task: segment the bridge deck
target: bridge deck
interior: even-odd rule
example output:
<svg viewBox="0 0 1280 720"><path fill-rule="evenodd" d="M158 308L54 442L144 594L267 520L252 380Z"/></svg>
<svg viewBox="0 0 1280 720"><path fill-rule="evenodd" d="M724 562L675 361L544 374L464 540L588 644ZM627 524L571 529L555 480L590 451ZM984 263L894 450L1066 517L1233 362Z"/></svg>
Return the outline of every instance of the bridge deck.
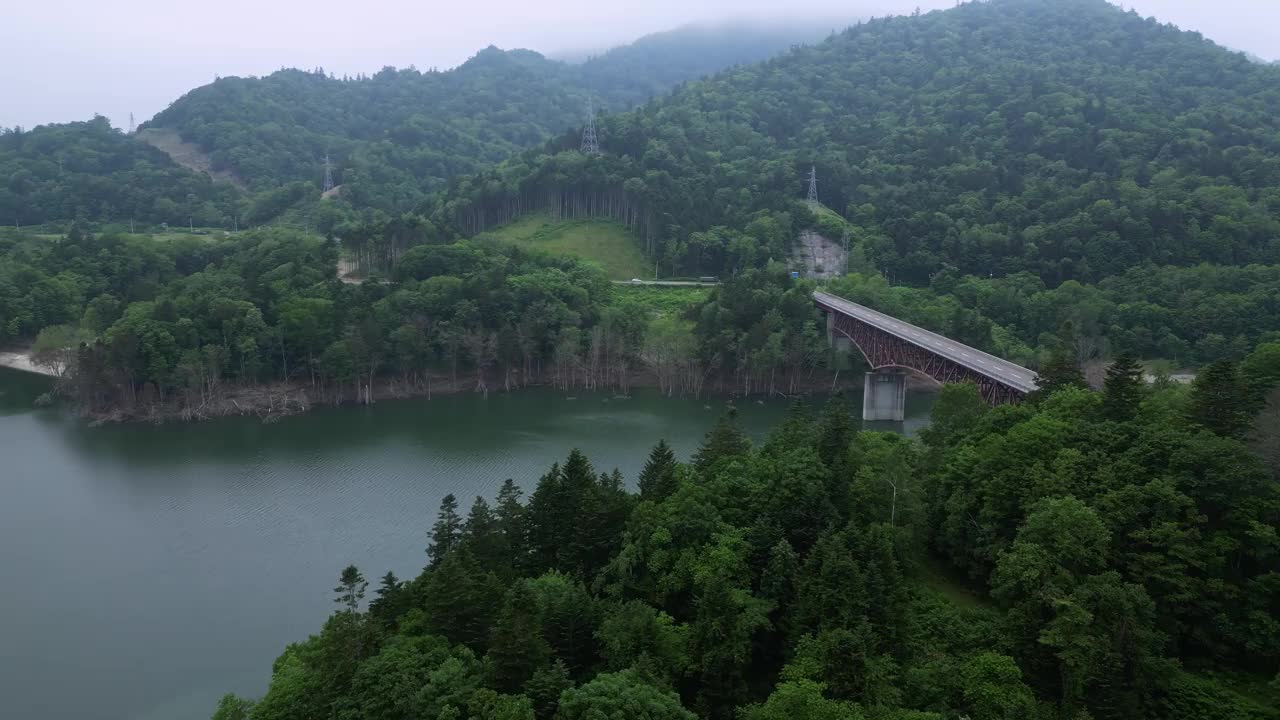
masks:
<svg viewBox="0 0 1280 720"><path fill-rule="evenodd" d="M1033 392L1037 388L1035 372L1028 369L890 316L830 294L818 291L813 294L814 301L828 308L848 315L972 370L1025 393Z"/></svg>

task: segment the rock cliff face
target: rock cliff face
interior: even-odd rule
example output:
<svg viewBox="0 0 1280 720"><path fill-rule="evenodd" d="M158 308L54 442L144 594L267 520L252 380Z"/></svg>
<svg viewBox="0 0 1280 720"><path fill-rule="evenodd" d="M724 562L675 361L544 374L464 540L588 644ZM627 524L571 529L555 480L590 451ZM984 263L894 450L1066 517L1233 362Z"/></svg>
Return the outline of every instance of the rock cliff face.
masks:
<svg viewBox="0 0 1280 720"><path fill-rule="evenodd" d="M847 262L847 253L839 240L831 240L811 230L807 230L801 233L794 248L791 260L792 269L801 273L803 277L818 279L827 279L844 274Z"/></svg>

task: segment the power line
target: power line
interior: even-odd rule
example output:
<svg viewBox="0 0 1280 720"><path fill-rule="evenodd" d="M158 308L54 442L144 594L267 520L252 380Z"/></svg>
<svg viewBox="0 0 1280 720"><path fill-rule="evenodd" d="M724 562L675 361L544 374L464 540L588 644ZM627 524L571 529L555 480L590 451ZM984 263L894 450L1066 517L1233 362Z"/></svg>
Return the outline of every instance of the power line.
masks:
<svg viewBox="0 0 1280 720"><path fill-rule="evenodd" d="M581 153L588 155L596 155L600 154L600 150L597 135L595 120L595 113L592 101L588 97L586 123L584 128L581 146Z"/></svg>

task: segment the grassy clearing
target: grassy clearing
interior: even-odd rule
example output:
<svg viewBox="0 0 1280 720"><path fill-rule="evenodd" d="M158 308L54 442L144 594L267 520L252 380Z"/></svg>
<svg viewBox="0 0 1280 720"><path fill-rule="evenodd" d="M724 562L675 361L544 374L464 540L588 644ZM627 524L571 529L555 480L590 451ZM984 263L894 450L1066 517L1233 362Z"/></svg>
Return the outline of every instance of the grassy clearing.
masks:
<svg viewBox="0 0 1280 720"><path fill-rule="evenodd" d="M604 269L611 279L626 280L636 277L651 277L652 267L644 257L635 240L621 224L596 219L556 220L547 215L536 214L523 217L513 222L488 232L485 236L555 254L573 255L596 263Z"/></svg>
<svg viewBox="0 0 1280 720"><path fill-rule="evenodd" d="M712 288L708 287L661 286L651 285L618 285L615 289L617 298L620 304L639 306L647 311L651 317L674 317L684 316L687 308L700 306L706 302Z"/></svg>

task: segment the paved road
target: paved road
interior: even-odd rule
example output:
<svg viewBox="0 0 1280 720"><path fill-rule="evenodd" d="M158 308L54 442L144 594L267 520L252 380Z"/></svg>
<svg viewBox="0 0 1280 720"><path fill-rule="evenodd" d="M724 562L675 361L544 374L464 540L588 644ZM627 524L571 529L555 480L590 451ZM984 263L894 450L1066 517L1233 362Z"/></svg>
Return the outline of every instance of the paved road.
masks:
<svg viewBox="0 0 1280 720"><path fill-rule="evenodd" d="M848 315L928 350L970 369L1025 393L1029 393L1037 388L1033 371L937 334L858 304L819 291L813 294L814 300L821 305Z"/></svg>
<svg viewBox="0 0 1280 720"><path fill-rule="evenodd" d="M643 280L639 282L624 280L615 280L613 283L623 285L640 285L657 286L680 287L710 287L720 284L717 282L683 281L651 281Z"/></svg>

